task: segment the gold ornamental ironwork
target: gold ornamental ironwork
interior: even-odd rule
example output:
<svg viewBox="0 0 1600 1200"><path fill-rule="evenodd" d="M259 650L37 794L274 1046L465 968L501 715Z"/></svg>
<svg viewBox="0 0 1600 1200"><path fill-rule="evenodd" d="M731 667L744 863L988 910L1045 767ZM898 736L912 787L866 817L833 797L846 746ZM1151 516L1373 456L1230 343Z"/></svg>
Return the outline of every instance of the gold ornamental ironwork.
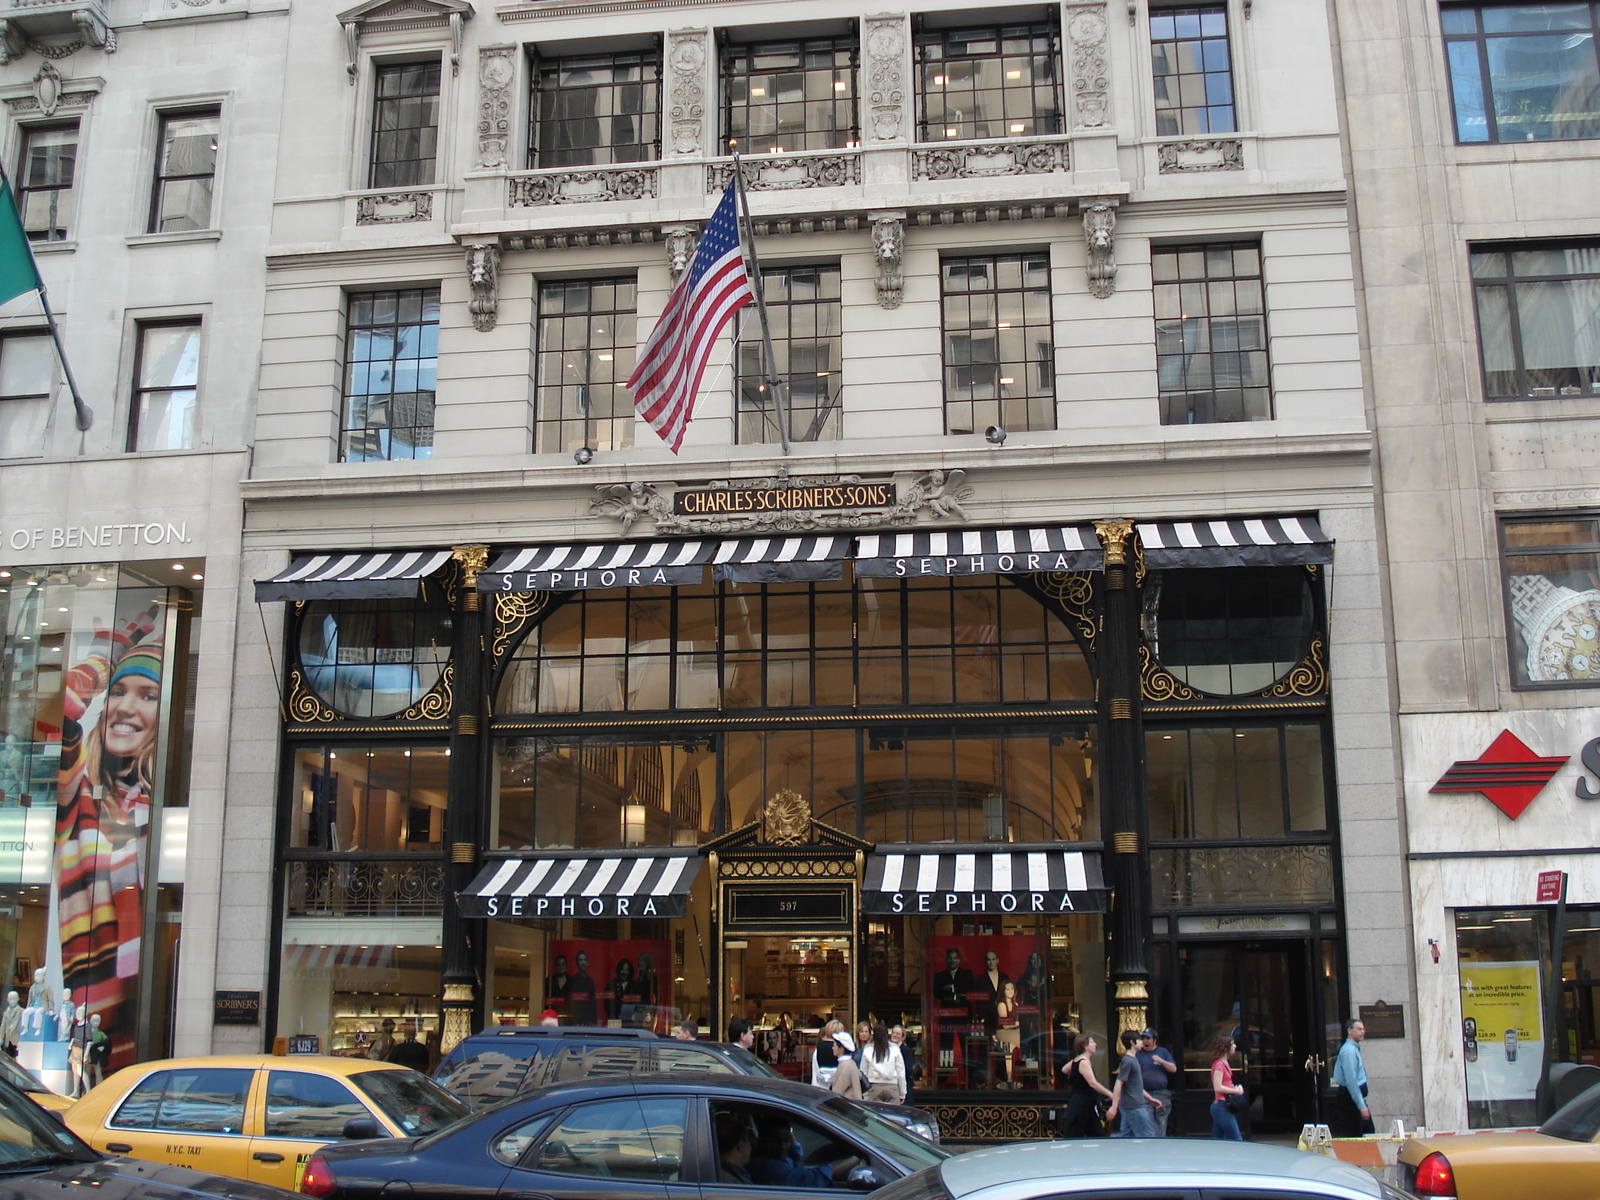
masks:
<svg viewBox="0 0 1600 1200"><path fill-rule="evenodd" d="M1325 644L1323 636L1319 631L1313 638L1306 656L1286 675L1262 694L1269 696L1320 696L1328 690L1328 679L1325 658Z"/></svg>
<svg viewBox="0 0 1600 1200"><path fill-rule="evenodd" d="M463 610L471 612L479 611L480 599L477 589L477 576L487 568L489 549L488 545L465 545L452 547L452 558L460 567L460 586L462 590Z"/></svg>
<svg viewBox="0 0 1600 1200"><path fill-rule="evenodd" d="M1202 700L1206 698L1203 694L1183 683L1157 662L1148 645L1141 640L1139 647L1141 695L1145 700L1159 702L1174 700Z"/></svg>
<svg viewBox="0 0 1600 1200"><path fill-rule="evenodd" d="M1095 611L1093 577L1091 572L1055 572L1033 574L1030 579L1040 594L1056 603L1070 624L1083 639L1091 650L1095 649L1098 632L1097 615Z"/></svg>
<svg viewBox="0 0 1600 1200"><path fill-rule="evenodd" d="M798 792L785 788L776 792L767 800L762 812L761 835L763 841L771 845L784 846L802 845L810 840L812 812L810 803Z"/></svg>
<svg viewBox="0 0 1600 1200"><path fill-rule="evenodd" d="M545 611L552 603L554 596L551 592L510 592L494 594L494 630L491 645L491 669L496 669L530 621Z"/></svg>

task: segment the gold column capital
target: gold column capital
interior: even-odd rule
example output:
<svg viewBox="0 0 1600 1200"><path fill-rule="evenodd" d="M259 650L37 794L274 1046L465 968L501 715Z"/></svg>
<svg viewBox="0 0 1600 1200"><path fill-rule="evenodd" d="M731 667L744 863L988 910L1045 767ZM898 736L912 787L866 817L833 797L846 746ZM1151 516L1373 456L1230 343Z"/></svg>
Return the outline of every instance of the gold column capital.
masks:
<svg viewBox="0 0 1600 1200"><path fill-rule="evenodd" d="M489 549L488 545L464 545L452 547L452 558L462 565L465 588L475 591L478 574L487 568Z"/></svg>
<svg viewBox="0 0 1600 1200"><path fill-rule="evenodd" d="M1096 520L1095 531L1103 547L1106 566L1124 566L1127 562L1130 548L1129 544L1134 532L1134 521L1130 519L1118 519L1114 520Z"/></svg>

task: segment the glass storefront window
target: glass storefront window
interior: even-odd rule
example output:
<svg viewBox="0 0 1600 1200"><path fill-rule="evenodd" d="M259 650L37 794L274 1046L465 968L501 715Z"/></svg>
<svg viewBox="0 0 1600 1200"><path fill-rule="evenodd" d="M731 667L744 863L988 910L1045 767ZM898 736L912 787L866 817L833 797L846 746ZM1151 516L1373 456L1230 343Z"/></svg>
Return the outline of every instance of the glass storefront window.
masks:
<svg viewBox="0 0 1600 1200"><path fill-rule="evenodd" d="M294 798L289 843L292 847L333 852L365 851L383 853L442 850L450 750L444 747L386 743L381 745L304 747L295 752Z"/></svg>
<svg viewBox="0 0 1600 1200"><path fill-rule="evenodd" d="M1537 1120L1535 1095L1543 1069L1550 932L1548 912L1537 909L1455 910L1462 1021L1461 1035L1470 1128L1534 1124Z"/></svg>
<svg viewBox="0 0 1600 1200"><path fill-rule="evenodd" d="M438 918L355 917L291 918L286 920L279 981L277 1034L284 1036L316 1035L321 1053L384 1060L396 1044L412 1038L429 1048L430 1066L437 1063L439 1030L440 927Z"/></svg>
<svg viewBox="0 0 1600 1200"><path fill-rule="evenodd" d="M309 602L300 623L299 654L309 687L335 710L352 717L382 717L401 712L422 698L437 684L450 655L452 617L437 586L424 585L421 597L414 599L329 600Z"/></svg>
<svg viewBox="0 0 1600 1200"><path fill-rule="evenodd" d="M1321 724L1291 723L1265 725L1167 726L1147 721L1145 739L1151 839L1226 839L1276 837L1328 829L1327 793Z"/></svg>
<svg viewBox="0 0 1600 1200"><path fill-rule="evenodd" d="M841 581L766 585L736 584L578 593L567 599L519 647L499 689L497 712L520 713L853 707L1093 702L1089 669L1072 634L1052 612L1000 576L853 580L848 565Z"/></svg>

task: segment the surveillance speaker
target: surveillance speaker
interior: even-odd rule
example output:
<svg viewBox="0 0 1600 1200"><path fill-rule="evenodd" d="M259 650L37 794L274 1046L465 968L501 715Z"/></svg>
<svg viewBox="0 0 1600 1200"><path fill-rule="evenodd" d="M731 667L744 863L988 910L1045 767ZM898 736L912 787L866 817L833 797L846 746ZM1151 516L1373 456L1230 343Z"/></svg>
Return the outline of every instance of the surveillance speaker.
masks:
<svg viewBox="0 0 1600 1200"><path fill-rule="evenodd" d="M1006 440L1007 434L1003 428L997 425L992 425L986 428L984 435L988 442L995 445L1000 445Z"/></svg>

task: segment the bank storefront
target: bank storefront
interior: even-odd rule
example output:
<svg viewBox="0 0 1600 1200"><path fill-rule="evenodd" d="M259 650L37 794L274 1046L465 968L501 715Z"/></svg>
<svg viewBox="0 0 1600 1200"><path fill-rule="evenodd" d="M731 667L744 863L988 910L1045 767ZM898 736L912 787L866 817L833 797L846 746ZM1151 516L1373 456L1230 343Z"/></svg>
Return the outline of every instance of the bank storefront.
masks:
<svg viewBox="0 0 1600 1200"><path fill-rule="evenodd" d="M1155 1024L1186 1068L1181 1122L1203 1122L1207 1040L1234 1030L1263 1089L1260 1128L1314 1117L1318 1076L1341 1005L1344 971L1329 734L1324 576L1332 548L1311 514L1199 522L931 529L869 517L798 534L675 525L662 498L633 489L612 502L626 534L642 512L668 537L299 554L256 595L288 604L276 1033L315 1036L333 1053L369 1053L409 1033L442 1049L481 1024L528 1022L552 1007L570 1024L667 1025L689 1014L714 1038L737 1016L756 1023L758 1053L782 1073L807 1078L816 1029L828 1018L904 1023L927 1067L915 1093L958 1139L1042 1134L1074 1035Z"/></svg>

